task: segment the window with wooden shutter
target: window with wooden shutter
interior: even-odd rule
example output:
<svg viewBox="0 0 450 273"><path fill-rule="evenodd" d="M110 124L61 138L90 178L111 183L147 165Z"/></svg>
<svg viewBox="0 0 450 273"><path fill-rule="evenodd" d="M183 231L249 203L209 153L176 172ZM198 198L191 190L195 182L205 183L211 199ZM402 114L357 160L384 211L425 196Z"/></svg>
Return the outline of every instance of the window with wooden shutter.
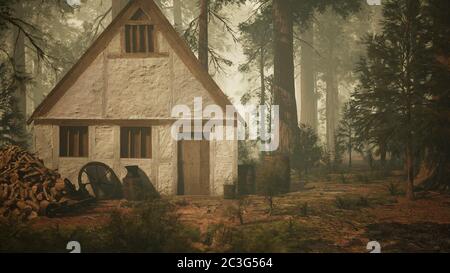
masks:
<svg viewBox="0 0 450 273"><path fill-rule="evenodd" d="M135 25L127 24L125 27L125 53L150 53L154 52L153 29L153 25L141 25L137 24Z"/></svg>
<svg viewBox="0 0 450 273"><path fill-rule="evenodd" d="M151 158L152 156L151 127L122 127L120 134L120 148L121 158L133 158L137 159L144 158Z"/></svg>
<svg viewBox="0 0 450 273"><path fill-rule="evenodd" d="M88 126L79 126L77 127L60 127L60 157L88 157L89 144L88 137Z"/></svg>
<svg viewBox="0 0 450 273"><path fill-rule="evenodd" d="M126 53L154 53L154 27L151 23L147 15L140 9L139 9L127 23L125 26L125 38L124 40L125 44L124 48Z"/></svg>

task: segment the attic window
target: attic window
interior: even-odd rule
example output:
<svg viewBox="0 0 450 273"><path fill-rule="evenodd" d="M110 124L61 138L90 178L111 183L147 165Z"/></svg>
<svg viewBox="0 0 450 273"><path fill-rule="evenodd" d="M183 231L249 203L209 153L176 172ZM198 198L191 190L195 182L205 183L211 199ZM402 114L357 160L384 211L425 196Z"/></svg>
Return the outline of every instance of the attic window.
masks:
<svg viewBox="0 0 450 273"><path fill-rule="evenodd" d="M147 15L141 10L143 9L139 9L131 18L131 20L137 21L141 21L144 20L149 21L149 19Z"/></svg>
<svg viewBox="0 0 450 273"><path fill-rule="evenodd" d="M125 25L125 53L149 53L154 52L153 35L153 25Z"/></svg>
<svg viewBox="0 0 450 273"><path fill-rule="evenodd" d="M154 31L154 26L150 24L150 20L148 16L140 9L130 18L130 20L125 26L125 53L150 53L154 52L154 37L153 39Z"/></svg>

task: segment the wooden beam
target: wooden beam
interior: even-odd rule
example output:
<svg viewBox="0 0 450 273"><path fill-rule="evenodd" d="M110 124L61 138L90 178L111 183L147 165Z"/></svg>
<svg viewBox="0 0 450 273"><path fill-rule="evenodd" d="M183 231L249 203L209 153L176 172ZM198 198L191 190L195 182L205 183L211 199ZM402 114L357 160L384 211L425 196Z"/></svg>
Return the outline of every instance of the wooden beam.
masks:
<svg viewBox="0 0 450 273"><path fill-rule="evenodd" d="M164 125L170 125L179 120L184 120L186 121L191 120L192 124L195 121L191 119L176 119L172 118L160 119L134 119L130 120L124 119L54 119L40 118L35 120L35 125L46 125L69 126L102 126L108 125L112 126L133 127L146 127ZM203 121L203 125L210 121L219 121L214 119L205 119ZM224 127L226 124L226 119L222 120ZM237 122L238 121L234 120L234 125L237 126Z"/></svg>
<svg viewBox="0 0 450 273"><path fill-rule="evenodd" d="M112 13L113 19L117 17L127 4L128 4L129 0L112 0Z"/></svg>

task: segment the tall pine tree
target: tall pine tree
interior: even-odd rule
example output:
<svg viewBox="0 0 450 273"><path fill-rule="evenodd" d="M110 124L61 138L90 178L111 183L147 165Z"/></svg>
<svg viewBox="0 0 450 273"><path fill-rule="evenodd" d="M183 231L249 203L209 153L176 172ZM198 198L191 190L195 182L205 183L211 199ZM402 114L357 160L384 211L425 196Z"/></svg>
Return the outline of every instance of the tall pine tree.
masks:
<svg viewBox="0 0 450 273"><path fill-rule="evenodd" d="M427 11L434 1L406 0L398 0L385 3L383 12L382 33L366 39L365 43L368 51L367 57L362 59L358 68L361 84L352 97L355 108L355 117L358 130L368 139L388 141L392 146L398 146L402 151L407 179L407 197L412 200L414 196L414 181L418 166L425 153L442 142L434 138L445 135L437 129L443 125L448 125L448 119L436 123L436 117L448 111L448 104L443 108L438 98L448 101L448 88L441 88L444 79L448 79L448 67L437 69L437 46L436 37L442 37L442 31L447 31L440 24L436 25L435 16ZM438 33L433 33L433 29Z"/></svg>

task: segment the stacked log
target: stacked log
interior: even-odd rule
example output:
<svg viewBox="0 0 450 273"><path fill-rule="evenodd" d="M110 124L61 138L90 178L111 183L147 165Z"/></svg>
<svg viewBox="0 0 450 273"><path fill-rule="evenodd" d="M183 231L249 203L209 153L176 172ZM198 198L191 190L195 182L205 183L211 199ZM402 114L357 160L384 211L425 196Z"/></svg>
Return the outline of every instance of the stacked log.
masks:
<svg viewBox="0 0 450 273"><path fill-rule="evenodd" d="M65 182L57 171L46 168L42 160L17 146L7 146L0 149L0 217L13 218L22 221L30 220L39 216L46 215L46 209L52 203L64 202L66 193L65 188Z"/></svg>

